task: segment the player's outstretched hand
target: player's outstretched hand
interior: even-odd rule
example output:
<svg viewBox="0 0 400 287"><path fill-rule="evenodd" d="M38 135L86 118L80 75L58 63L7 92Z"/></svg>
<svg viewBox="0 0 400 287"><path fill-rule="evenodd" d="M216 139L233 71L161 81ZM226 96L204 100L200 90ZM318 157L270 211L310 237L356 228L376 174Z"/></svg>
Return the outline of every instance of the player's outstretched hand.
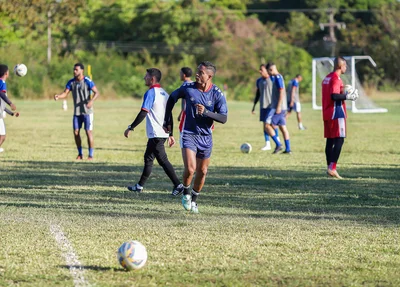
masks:
<svg viewBox="0 0 400 287"><path fill-rule="evenodd" d="M129 138L129 135L131 131L130 129L126 129L124 133L124 136L127 138Z"/></svg>
<svg viewBox="0 0 400 287"><path fill-rule="evenodd" d="M15 111L16 109L15 103L14 105L12 102L10 106L12 111Z"/></svg>
<svg viewBox="0 0 400 287"><path fill-rule="evenodd" d="M168 140L168 144L170 148L175 145L176 141L174 137L173 136L169 136Z"/></svg>

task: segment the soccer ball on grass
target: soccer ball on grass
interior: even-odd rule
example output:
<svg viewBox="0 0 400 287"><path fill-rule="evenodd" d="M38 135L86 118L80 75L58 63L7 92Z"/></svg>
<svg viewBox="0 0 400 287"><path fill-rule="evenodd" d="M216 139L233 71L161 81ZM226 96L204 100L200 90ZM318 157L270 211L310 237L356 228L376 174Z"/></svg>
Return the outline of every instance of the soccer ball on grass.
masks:
<svg viewBox="0 0 400 287"><path fill-rule="evenodd" d="M241 152L244 153L250 153L252 149L252 146L248 143L243 143L240 148Z"/></svg>
<svg viewBox="0 0 400 287"><path fill-rule="evenodd" d="M24 77L27 73L27 69L26 65L22 64L17 64L14 68L14 72L17 76L22 77Z"/></svg>
<svg viewBox="0 0 400 287"><path fill-rule="evenodd" d="M119 248L117 254L117 258L122 267L128 270L136 270L142 268L145 264L147 260L147 252L145 246L140 243L141 242L131 240L123 243Z"/></svg>

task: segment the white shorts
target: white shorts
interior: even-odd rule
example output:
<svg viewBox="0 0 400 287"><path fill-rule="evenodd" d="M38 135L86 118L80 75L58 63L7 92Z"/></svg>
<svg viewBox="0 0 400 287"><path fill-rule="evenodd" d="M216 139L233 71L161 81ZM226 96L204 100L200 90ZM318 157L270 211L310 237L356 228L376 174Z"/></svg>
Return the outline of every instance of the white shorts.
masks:
<svg viewBox="0 0 400 287"><path fill-rule="evenodd" d="M6 135L6 132L4 120L3 118L0 118L0 135Z"/></svg>

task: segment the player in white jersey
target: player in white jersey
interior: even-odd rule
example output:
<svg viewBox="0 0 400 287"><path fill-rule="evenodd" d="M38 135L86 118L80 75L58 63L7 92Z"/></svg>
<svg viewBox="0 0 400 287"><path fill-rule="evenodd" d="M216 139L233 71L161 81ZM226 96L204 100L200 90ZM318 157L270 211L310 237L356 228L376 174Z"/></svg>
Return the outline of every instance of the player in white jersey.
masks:
<svg viewBox="0 0 400 287"><path fill-rule="evenodd" d="M169 147L171 147L175 144L175 140L172 134L166 133L163 128L163 125L167 102L169 98L169 94L159 84L162 76L161 71L155 68L146 69L147 72L144 78L145 84L149 89L144 95L143 103L141 109L136 118L128 128L124 131L124 136L128 138L130 134L138 124L139 125L146 117L146 131L148 139L147 146L144 156L144 166L142 174L138 182L132 186L128 186L128 190L141 193L146 182L151 175L154 159L156 159L174 185L172 195L176 195L182 193L183 187L178 178L172 165L169 161L166 153L164 145L167 139ZM170 118L170 123L172 126L172 115Z"/></svg>

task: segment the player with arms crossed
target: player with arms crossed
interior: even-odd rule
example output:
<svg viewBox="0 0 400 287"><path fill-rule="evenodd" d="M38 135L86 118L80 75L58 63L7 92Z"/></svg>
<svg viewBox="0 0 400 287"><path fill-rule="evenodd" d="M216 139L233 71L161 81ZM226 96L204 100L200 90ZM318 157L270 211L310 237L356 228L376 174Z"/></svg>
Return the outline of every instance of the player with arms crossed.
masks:
<svg viewBox="0 0 400 287"><path fill-rule="evenodd" d="M183 186L180 182L174 170L172 165L169 161L166 153L164 145L168 137L168 144L170 148L175 144L175 140L172 134L166 133L163 128L163 124L166 107L169 96L161 86L159 83L162 76L161 71L155 68L146 69L146 74L144 78L145 84L149 89L144 95L143 103L141 109L136 118L128 128L124 131L124 136L128 139L130 132L146 118L146 131L148 139L147 146L144 156L144 166L142 174L138 183L132 186L128 186L128 190L141 193L146 182L151 175L154 159L157 159L158 162L172 182L174 186L172 193L173 195L182 193L183 189ZM172 117L170 117L169 125L172 125Z"/></svg>
<svg viewBox="0 0 400 287"><path fill-rule="evenodd" d="M73 129L75 141L78 151L78 155L76 159L80 160L83 159L82 142L81 144L80 130L83 124L87 137L89 149L89 153L88 160L92 160L94 151L94 140L92 131L93 129L93 102L99 97L99 93L95 84L89 77L84 76L84 65L80 63L74 64L74 79L69 80L63 93L61 94L56 94L54 97L55 100L66 98L69 92L72 91L74 106L73 125Z"/></svg>
<svg viewBox="0 0 400 287"><path fill-rule="evenodd" d="M263 122L263 126L265 142L265 146L260 149L264 151L271 150L270 138L269 137L267 123L267 117L271 109L271 101L272 89L273 83L270 77L266 68L265 64L261 64L259 71L261 77L257 79L256 84L256 88L257 88L253 106L252 110L252 114L255 114L255 108L258 101L260 101L260 121ZM277 127L275 130L276 137L279 141L279 139Z"/></svg>
<svg viewBox="0 0 400 287"><path fill-rule="evenodd" d="M327 174L332 177L342 178L337 172L336 167L346 135L346 122L347 114L345 100L350 100L355 101L358 97L358 92L355 88L348 92L344 91L343 83L340 76L346 72L347 66L345 59L341 57L337 57L334 61L334 71L327 75L322 82L322 112L324 124L324 136L326 139L326 145L325 150L327 165Z"/></svg>
<svg viewBox="0 0 400 287"><path fill-rule="evenodd" d="M275 64L273 63L268 63L266 67L268 72L272 78L273 86L272 90L271 105L271 109L267 117L266 122L266 126L269 134L275 142L276 146L273 154L280 152L283 148L276 133L275 134L274 128L279 127L283 135L285 142L285 149L284 154L291 154L290 141L289 137L289 133L286 126L286 117L287 103L285 86L283 76L279 73Z"/></svg>
<svg viewBox="0 0 400 287"><path fill-rule="evenodd" d="M305 128L302 123L301 110L301 106L299 93L299 89L300 83L303 79L301 75L297 74L295 78L290 81L288 87L287 91L288 111L286 116L286 120L287 120L292 110L296 111L298 126L299 130L306 130L306 126Z"/></svg>
<svg viewBox="0 0 400 287"><path fill-rule="evenodd" d="M164 121L164 127L165 131L170 132L172 127L167 124L173 108L178 99L182 98L186 100L186 107L185 112L186 116L181 135L181 142L182 156L184 164L183 183L184 187L182 200L182 204L185 209L194 213L198 213L197 199L204 185L205 179L210 161L213 143L212 138L212 126L214 121L226 124L228 111L225 97L220 89L212 83L213 78L216 72L216 67L211 63L206 61L200 63L197 70L195 83L187 84L174 91L168 101ZM194 176L193 190L190 190L190 186Z"/></svg>
<svg viewBox="0 0 400 287"><path fill-rule="evenodd" d="M11 112L16 110L16 106L10 101L7 95L7 90L6 81L9 76L9 70L7 65L1 64L0 65L0 153L4 152L4 150L1 146L4 142L6 138L6 132L5 125L3 117L4 117L4 112L8 113L9 115L18 117L20 113L16 112ZM11 111L6 108L6 103L10 106L12 111Z"/></svg>

